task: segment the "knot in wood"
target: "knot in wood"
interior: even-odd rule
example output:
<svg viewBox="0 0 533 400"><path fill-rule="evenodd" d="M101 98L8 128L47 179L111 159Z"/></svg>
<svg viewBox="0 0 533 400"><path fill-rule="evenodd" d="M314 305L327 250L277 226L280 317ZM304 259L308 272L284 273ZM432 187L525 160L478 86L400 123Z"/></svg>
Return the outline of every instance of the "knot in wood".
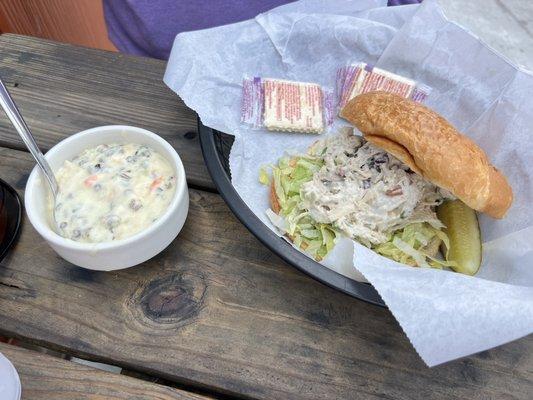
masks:
<svg viewBox="0 0 533 400"><path fill-rule="evenodd" d="M140 306L145 317L160 324L174 324L178 322L188 321L196 316L202 308L206 291L206 286L204 277L198 274L184 273L180 273L150 282L142 291L139 300Z"/></svg>

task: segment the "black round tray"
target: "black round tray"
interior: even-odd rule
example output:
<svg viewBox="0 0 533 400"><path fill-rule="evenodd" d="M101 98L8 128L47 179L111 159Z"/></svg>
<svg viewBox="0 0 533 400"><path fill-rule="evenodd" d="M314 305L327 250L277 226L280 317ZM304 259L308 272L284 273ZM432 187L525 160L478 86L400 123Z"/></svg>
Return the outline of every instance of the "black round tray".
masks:
<svg viewBox="0 0 533 400"><path fill-rule="evenodd" d="M198 119L198 127L202 153L209 172L220 194L237 217L262 243L286 262L321 282L361 300L380 306L386 306L377 292L370 284L354 281L322 265L295 249L286 241L280 237L262 222L248 207L238 194L231 183L229 163L229 155L234 140L232 136L207 127Z"/></svg>

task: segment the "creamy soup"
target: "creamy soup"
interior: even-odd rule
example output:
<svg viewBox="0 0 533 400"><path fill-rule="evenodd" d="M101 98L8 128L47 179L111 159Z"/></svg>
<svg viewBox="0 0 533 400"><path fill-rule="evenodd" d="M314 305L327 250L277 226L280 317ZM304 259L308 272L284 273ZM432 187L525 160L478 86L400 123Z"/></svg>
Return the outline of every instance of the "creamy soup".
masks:
<svg viewBox="0 0 533 400"><path fill-rule="evenodd" d="M59 191L56 201L55 216L60 235L79 242L107 242L127 238L147 228L165 213L175 193L176 181L175 172L167 160L149 146L137 144L104 144L86 150L71 160L67 160L57 172Z"/></svg>

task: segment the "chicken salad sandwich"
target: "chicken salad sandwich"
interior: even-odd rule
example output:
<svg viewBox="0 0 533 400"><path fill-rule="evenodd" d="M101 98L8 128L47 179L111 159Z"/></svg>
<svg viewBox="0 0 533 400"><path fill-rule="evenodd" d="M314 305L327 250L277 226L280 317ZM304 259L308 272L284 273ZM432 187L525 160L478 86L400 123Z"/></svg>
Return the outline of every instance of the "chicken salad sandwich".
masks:
<svg viewBox="0 0 533 400"><path fill-rule="evenodd" d="M512 203L512 191L505 177L490 164L484 152L472 141L460 133L442 117L425 106L390 93L372 92L354 97L341 111L340 115L358 129L363 136L357 136L352 128L344 128L337 134L314 143L305 154L282 157L272 169L271 179L262 171L260 179L270 185L271 210L266 212L275 226L298 247L320 261L332 250L338 237L345 236L357 241L386 257L411 266L442 268L451 268L459 272L474 274L479 267L481 259L481 243L475 210L496 218L502 218Z"/></svg>

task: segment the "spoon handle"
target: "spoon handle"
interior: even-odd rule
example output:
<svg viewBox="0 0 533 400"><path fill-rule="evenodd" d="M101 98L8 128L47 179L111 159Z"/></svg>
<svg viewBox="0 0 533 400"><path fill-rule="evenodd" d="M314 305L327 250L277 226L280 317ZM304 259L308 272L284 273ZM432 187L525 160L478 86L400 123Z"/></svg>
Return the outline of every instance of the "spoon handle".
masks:
<svg viewBox="0 0 533 400"><path fill-rule="evenodd" d="M54 198L56 197L58 190L58 185L54 175L49 164L44 157L31 133L12 98L2 80L0 78L0 104L27 147L46 177L50 185Z"/></svg>

